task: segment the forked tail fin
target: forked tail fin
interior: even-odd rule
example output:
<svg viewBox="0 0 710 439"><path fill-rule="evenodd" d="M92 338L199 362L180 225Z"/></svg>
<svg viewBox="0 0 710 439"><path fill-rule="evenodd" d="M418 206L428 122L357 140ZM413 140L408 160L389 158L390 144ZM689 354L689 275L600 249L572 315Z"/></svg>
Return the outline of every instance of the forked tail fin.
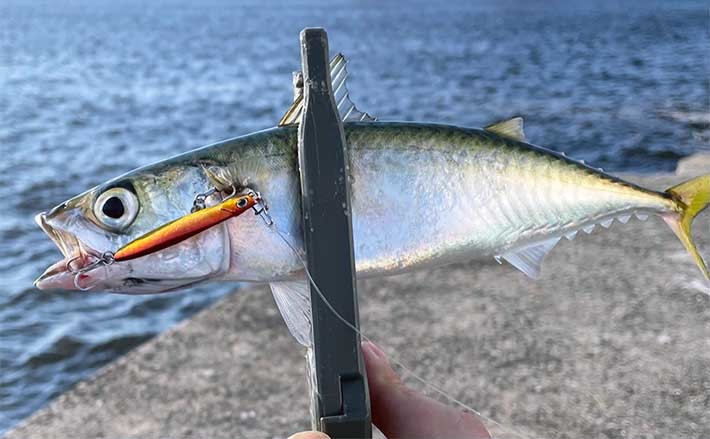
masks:
<svg viewBox="0 0 710 439"><path fill-rule="evenodd" d="M710 275L706 265L699 253L692 239L691 232L691 225L694 218L710 204L710 173L669 188L666 192L678 201L681 211L679 215L666 215L662 217L678 237L689 252L704 275L706 279L710 280Z"/></svg>

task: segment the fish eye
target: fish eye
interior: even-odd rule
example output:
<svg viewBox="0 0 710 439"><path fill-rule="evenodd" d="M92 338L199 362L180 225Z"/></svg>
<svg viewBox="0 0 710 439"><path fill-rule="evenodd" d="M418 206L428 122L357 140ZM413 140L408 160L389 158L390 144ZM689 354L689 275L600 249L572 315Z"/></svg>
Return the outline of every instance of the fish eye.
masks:
<svg viewBox="0 0 710 439"><path fill-rule="evenodd" d="M247 204L247 202L246 198L241 198L243 199L238 200L237 205L240 208L242 208L246 206Z"/></svg>
<svg viewBox="0 0 710 439"><path fill-rule="evenodd" d="M113 231L119 231L128 227L134 220L138 212L139 204L136 195L127 189L119 187L115 187L108 190L99 195L94 204L93 211L96 218L101 225Z"/></svg>

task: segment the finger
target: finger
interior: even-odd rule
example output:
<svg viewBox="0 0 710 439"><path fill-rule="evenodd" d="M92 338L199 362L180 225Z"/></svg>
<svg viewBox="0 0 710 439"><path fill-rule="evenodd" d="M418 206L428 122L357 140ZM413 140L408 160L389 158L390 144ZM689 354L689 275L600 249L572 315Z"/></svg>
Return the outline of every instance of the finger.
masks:
<svg viewBox="0 0 710 439"><path fill-rule="evenodd" d="M287 439L330 439L330 437L324 433L316 431L303 431L294 434Z"/></svg>
<svg viewBox="0 0 710 439"><path fill-rule="evenodd" d="M474 414L451 407L415 392L404 385L399 377L391 367L383 351L371 342L364 342L362 345L369 385L373 423L390 439L407 438L415 439L420 438L445 437L455 439L490 438L490 434L479 418Z"/></svg>

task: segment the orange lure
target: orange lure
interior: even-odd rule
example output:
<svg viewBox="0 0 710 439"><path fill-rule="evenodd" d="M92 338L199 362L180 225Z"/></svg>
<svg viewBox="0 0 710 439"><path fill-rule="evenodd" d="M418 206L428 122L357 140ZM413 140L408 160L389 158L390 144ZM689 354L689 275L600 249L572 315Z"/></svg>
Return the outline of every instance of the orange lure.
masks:
<svg viewBox="0 0 710 439"><path fill-rule="evenodd" d="M256 205L260 201L252 194L228 199L214 206L202 209L168 223L134 240L122 247L112 256L116 262L126 261L147 255L159 251L183 241L230 218L237 217Z"/></svg>

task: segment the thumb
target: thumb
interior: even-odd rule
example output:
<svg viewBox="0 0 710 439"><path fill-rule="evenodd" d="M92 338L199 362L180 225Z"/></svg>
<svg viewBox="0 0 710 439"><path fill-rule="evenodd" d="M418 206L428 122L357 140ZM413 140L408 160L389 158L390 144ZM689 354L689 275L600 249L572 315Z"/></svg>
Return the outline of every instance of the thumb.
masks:
<svg viewBox="0 0 710 439"><path fill-rule="evenodd" d="M490 438L490 434L479 418L474 414L450 407L407 388L390 365L383 351L372 342L363 342L362 347L368 379L373 423L390 439L405 438L410 439L440 437L456 439Z"/></svg>

